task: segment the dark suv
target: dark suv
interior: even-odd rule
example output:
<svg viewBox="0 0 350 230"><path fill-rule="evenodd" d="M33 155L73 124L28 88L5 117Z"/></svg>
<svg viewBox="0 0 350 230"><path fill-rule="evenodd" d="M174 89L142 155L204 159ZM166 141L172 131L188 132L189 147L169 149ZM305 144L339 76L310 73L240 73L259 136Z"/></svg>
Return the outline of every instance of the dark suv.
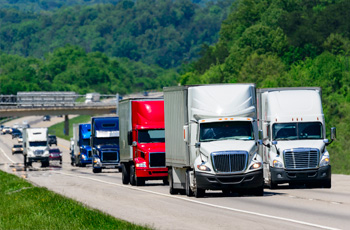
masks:
<svg viewBox="0 0 350 230"><path fill-rule="evenodd" d="M57 146L57 139L55 135L49 135L48 138L48 142L50 146L54 144Z"/></svg>

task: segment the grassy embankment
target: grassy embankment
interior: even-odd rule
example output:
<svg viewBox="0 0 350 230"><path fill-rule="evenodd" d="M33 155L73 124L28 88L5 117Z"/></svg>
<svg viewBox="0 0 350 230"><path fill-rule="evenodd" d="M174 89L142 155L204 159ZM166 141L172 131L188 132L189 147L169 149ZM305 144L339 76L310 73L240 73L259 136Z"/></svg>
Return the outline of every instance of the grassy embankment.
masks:
<svg viewBox="0 0 350 230"><path fill-rule="evenodd" d="M0 171L0 229L138 229L142 230L151 228L135 225L125 221L120 220L96 210L91 209L71 199L69 199L50 191L45 188L36 187L29 183L23 179L13 175Z"/></svg>
<svg viewBox="0 0 350 230"><path fill-rule="evenodd" d="M69 136L65 135L64 132L64 122L61 122L49 127L49 133L52 134L56 135L58 137L67 140L71 140L69 139L73 137L73 124L76 123L89 123L91 119L91 116L86 115L82 115L71 119L69 119Z"/></svg>

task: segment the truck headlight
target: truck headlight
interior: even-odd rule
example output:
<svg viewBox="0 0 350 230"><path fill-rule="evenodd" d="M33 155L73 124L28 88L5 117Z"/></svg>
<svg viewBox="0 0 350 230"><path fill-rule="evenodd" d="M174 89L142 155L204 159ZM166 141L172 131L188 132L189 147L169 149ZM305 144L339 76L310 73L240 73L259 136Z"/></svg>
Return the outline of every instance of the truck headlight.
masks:
<svg viewBox="0 0 350 230"><path fill-rule="evenodd" d="M328 166L330 164L330 160L329 157L326 157L322 159L319 166L321 167Z"/></svg>
<svg viewBox="0 0 350 230"><path fill-rule="evenodd" d="M94 161L92 161L96 164L99 164L100 163L100 159L98 158L94 158Z"/></svg>
<svg viewBox="0 0 350 230"><path fill-rule="evenodd" d="M283 168L283 164L279 161L277 160L273 160L273 167L278 168Z"/></svg>
<svg viewBox="0 0 350 230"><path fill-rule="evenodd" d="M86 156L82 154L81 156L84 161L86 158Z"/></svg>
<svg viewBox="0 0 350 230"><path fill-rule="evenodd" d="M254 163L253 163L249 169L252 170L253 169L257 169L261 168L262 165L261 162L256 162Z"/></svg>
<svg viewBox="0 0 350 230"><path fill-rule="evenodd" d="M202 171L210 171L212 170L203 163L199 165L197 165L197 168Z"/></svg>
<svg viewBox="0 0 350 230"><path fill-rule="evenodd" d="M140 163L136 163L136 166L137 168L142 167L147 167L146 162L142 162Z"/></svg>

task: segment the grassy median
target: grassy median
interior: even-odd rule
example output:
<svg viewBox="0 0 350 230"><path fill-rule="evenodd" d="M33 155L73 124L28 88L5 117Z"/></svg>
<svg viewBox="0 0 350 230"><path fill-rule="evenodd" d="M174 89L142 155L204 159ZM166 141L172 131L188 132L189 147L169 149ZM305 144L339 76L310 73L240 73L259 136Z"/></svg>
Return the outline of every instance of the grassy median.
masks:
<svg viewBox="0 0 350 230"><path fill-rule="evenodd" d="M71 140L69 139L73 137L73 124L76 123L90 123L91 117L92 116L84 115L80 115L82 116L78 116L71 119L69 119L69 135L65 135L64 132L64 122L61 122L49 127L49 134L51 134L55 135L60 138L67 140Z"/></svg>
<svg viewBox="0 0 350 230"><path fill-rule="evenodd" d="M71 199L69 199L41 187L36 187L24 180L14 175L8 174L0 170L0 229L50 229L139 229L151 229L149 228L136 225L120 220L96 210L91 209Z"/></svg>

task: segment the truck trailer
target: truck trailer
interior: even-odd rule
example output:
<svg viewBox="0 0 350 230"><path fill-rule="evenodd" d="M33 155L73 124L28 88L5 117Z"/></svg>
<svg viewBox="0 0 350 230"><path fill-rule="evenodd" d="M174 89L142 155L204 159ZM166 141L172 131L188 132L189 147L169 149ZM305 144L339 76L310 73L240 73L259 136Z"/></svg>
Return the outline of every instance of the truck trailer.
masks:
<svg viewBox="0 0 350 230"><path fill-rule="evenodd" d="M24 164L27 166L31 166L33 161L34 162L41 162L41 167L45 167L49 166L49 152L48 133L48 129L46 128L25 128L23 131L23 146Z"/></svg>
<svg viewBox="0 0 350 230"><path fill-rule="evenodd" d="M73 143L74 149L74 155L72 158L72 163L70 164L81 167L85 167L87 163L88 164L92 164L92 150L90 144L91 128L91 124L87 123L88 124L73 124L73 137L74 145Z"/></svg>
<svg viewBox="0 0 350 230"><path fill-rule="evenodd" d="M98 173L102 172L102 169L112 169L117 168L121 172L120 166L119 143L119 117L91 117L91 130L90 145L92 148L93 157L92 162L93 173Z"/></svg>
<svg viewBox="0 0 350 230"><path fill-rule="evenodd" d="M259 196L263 196L263 179L262 158L258 151L259 145L256 115L256 89L254 84L216 84L214 85L183 86L164 88L166 162L169 172L170 194L185 193L188 197L194 194L197 198L204 196L206 190L221 190L225 193L236 192L247 192Z"/></svg>
<svg viewBox="0 0 350 230"><path fill-rule="evenodd" d="M120 127L120 150L121 156L122 178L123 184L140 185L144 185L146 180L163 180L163 184L168 184L168 170L165 164L165 144L164 121L164 101L161 99L128 99L120 102L119 105Z"/></svg>
<svg viewBox="0 0 350 230"><path fill-rule="evenodd" d="M326 137L325 120L322 107L321 92L321 88L315 87L302 87L298 88L269 88L257 90L259 127L263 134L263 146L260 150L263 157L264 167L263 166L265 184L271 188L276 188L278 184L289 183L289 185L302 184L320 186L327 188L331 188L331 172L330 157L326 147L336 138L336 131L335 127L331 128L331 142Z"/></svg>

